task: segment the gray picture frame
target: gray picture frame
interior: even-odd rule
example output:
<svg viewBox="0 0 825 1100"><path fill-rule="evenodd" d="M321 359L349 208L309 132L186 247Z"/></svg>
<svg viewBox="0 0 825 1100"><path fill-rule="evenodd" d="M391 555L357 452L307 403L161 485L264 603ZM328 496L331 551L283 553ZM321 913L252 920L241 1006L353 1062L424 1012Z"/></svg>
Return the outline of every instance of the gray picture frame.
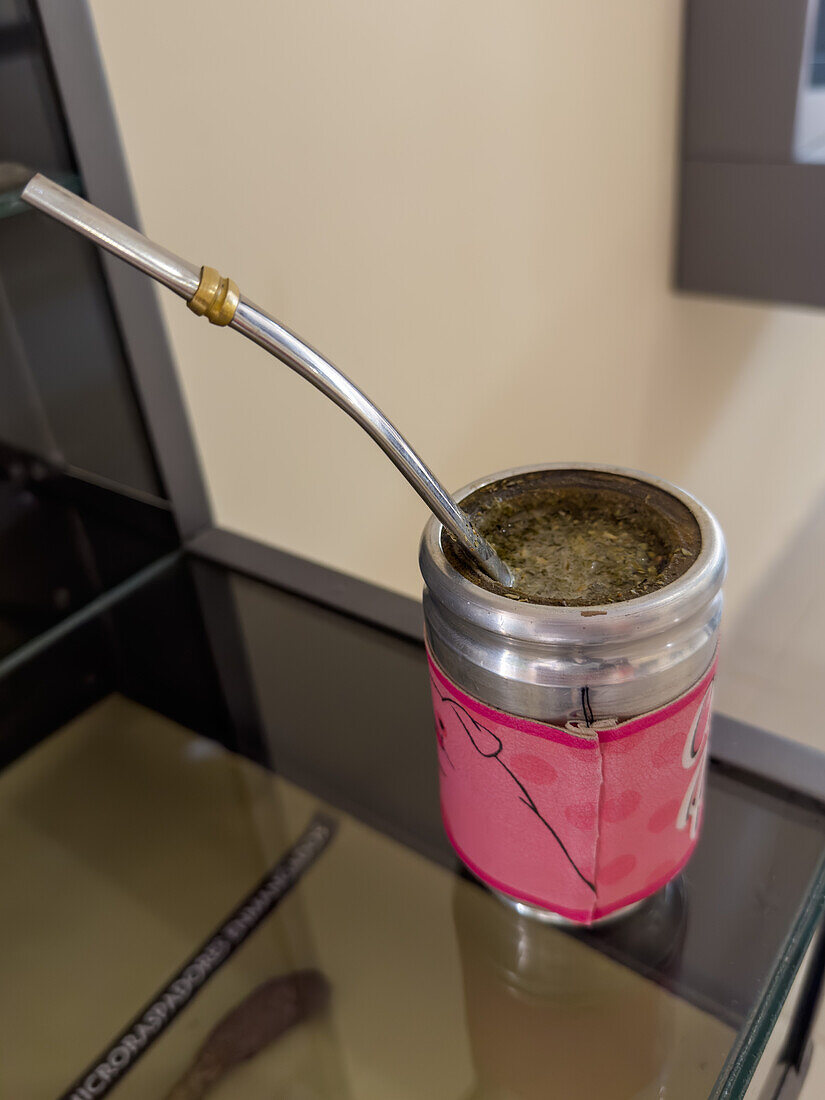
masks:
<svg viewBox="0 0 825 1100"><path fill-rule="evenodd" d="M797 153L797 128L810 74L812 29L819 11L818 0L686 0L684 30L681 169L674 279L676 286L686 291L813 306L825 306L825 165L801 160Z"/></svg>

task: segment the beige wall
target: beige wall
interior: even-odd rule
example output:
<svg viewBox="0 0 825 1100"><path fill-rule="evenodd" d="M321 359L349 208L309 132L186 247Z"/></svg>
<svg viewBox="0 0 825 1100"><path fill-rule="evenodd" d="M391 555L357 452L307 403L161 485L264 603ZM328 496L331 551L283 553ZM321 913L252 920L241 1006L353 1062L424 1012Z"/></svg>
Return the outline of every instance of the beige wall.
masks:
<svg viewBox="0 0 825 1100"><path fill-rule="evenodd" d="M676 172L681 6L674 0L626 0L621 4L577 4L559 0L394 3L239 0L228 10L213 0L116 4L91 2L144 223L149 234L193 260L212 263L333 359L391 416L451 488L497 468L540 460L598 460L646 469L682 483L718 512L731 549L728 630L732 639L750 601L814 510L825 479L825 314L676 295L669 289ZM162 302L219 523L404 592L419 593L415 551L426 510L394 469L349 420L285 368L232 333L212 330L167 294ZM733 709L751 720L745 693Z"/></svg>

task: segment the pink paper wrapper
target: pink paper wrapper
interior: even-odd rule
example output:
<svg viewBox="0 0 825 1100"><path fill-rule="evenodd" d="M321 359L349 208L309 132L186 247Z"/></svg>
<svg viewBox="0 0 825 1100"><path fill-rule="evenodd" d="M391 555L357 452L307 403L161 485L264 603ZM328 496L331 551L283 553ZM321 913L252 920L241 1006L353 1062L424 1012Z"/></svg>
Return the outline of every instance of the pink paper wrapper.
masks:
<svg viewBox="0 0 825 1100"><path fill-rule="evenodd" d="M442 814L447 834L459 858L479 878L495 889L585 925L650 896L674 877L688 861L699 837L707 762L712 690L716 659L695 687L660 709L621 723L560 728L500 712L467 695L445 676L429 655L438 748Z"/></svg>

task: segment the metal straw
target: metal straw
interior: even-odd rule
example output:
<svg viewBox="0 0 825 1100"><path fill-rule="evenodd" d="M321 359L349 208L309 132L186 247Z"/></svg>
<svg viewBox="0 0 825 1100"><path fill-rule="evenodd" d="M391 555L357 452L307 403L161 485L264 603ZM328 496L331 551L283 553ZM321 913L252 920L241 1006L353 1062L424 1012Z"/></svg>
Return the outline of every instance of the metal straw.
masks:
<svg viewBox="0 0 825 1100"><path fill-rule="evenodd" d="M171 289L189 302L191 309L219 325L229 325L266 350L309 381L361 425L392 460L423 500L486 574L508 588L514 583L511 572L490 545L474 528L463 511L384 414L340 371L268 314L241 295L231 280L223 279L210 267L198 268L151 241L145 236L38 173L29 182L21 194L24 200Z"/></svg>

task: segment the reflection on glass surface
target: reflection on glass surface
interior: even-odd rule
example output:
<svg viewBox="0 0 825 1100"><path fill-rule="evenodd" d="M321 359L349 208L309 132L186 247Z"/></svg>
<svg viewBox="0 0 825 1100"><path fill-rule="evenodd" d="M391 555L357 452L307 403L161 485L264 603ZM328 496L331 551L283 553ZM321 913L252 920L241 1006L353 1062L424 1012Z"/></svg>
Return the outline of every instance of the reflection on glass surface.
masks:
<svg viewBox="0 0 825 1100"><path fill-rule="evenodd" d="M257 881L306 824L307 814L295 828L285 821L274 779L253 773L253 766L121 697L113 695L5 771L0 778L0 864L5 874L0 906L4 992L0 1000L0 1096L57 1097L122 1028ZM295 893L215 975L163 1037L149 1049L117 1087L118 1097L161 1097L187 1067L210 1027L265 979L315 962L302 900ZM262 1055L240 1078L259 1085L243 1095L270 1097L273 1084L286 1079L306 1087L306 1097L336 1095L324 1082L337 1076L328 1018L322 1015ZM49 1035L49 1057L43 1058L43 1035Z"/></svg>
<svg viewBox="0 0 825 1100"><path fill-rule="evenodd" d="M363 1100L440 1095L451 1097L631 1097L668 1082L668 1097L705 1095L732 1040L730 1028L572 936L520 916L473 883L458 878L340 813L340 833L296 888L117 1085L118 1097L165 1096L217 1022L265 979L311 966L330 983L329 1009L315 1013L223 1077L210 1095L270 1098L280 1087L301 1098L356 1096ZM0 1085L4 1094L56 1096L103 1049L298 835L320 803L303 791L118 696L111 696L2 774L0 859L7 870L1 913L4 975L18 995L2 1006ZM33 1059L45 1030L53 1038L49 1059ZM680 924L685 912L677 902L671 918Z"/></svg>
<svg viewBox="0 0 825 1100"><path fill-rule="evenodd" d="M455 921L461 953L468 1027L477 1077L471 1097L486 1100L539 1100L549 1096L579 1100L597 1097L640 1098L707 1096L733 1037L730 1028L631 971L550 926L533 921L504 906L485 891L458 882L455 892ZM684 919L684 911L677 903L674 917ZM678 955L678 930L671 953Z"/></svg>
<svg viewBox="0 0 825 1100"><path fill-rule="evenodd" d="M105 696L0 772L0 971L0 1095L59 1097L169 981L293 844L320 806L340 823L332 844L116 1085L118 1098L167 1097L214 1027L263 983L309 967L329 983L329 1005L265 1042L215 1084L210 1097L411 1100L427 1096L523 1100L535 1097L676 1100L708 1096L733 1044L754 1033L747 1013L778 1007L797 966L779 967L784 942L825 846L825 809L747 776L711 768L704 839L682 879L621 922L575 935L521 915L457 872L440 829L432 725L421 646L202 561L152 579L104 616L95 643L117 653L97 694ZM88 626L64 641L61 664L97 659L87 645ZM262 766L229 749L234 744L267 764ZM39 1058L43 1034L49 1034L49 1059Z"/></svg>

